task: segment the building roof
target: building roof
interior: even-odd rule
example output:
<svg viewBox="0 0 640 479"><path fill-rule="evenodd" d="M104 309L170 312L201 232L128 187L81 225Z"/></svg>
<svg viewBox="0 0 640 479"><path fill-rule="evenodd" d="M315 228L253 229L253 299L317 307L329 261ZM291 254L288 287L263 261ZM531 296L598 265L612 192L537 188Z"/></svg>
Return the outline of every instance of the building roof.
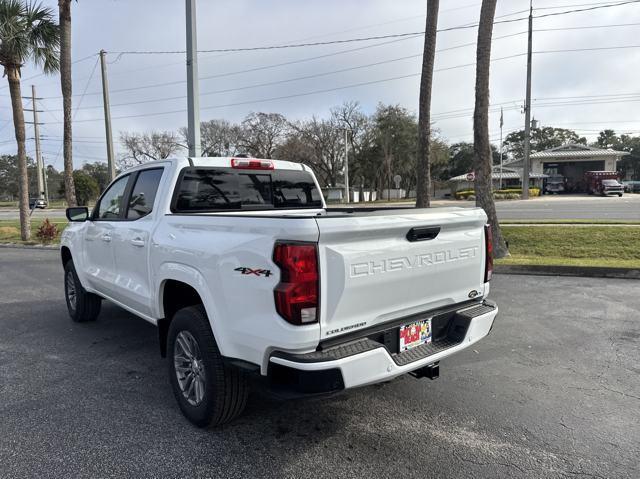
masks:
<svg viewBox="0 0 640 479"><path fill-rule="evenodd" d="M538 158L551 159L556 158L560 159L569 158L587 158L600 157L623 156L628 155L628 152L593 147L574 143L568 144L531 154L530 158Z"/></svg>
<svg viewBox="0 0 640 479"><path fill-rule="evenodd" d="M494 165L492 173L492 179L521 179L522 175L522 172L517 170L518 169L503 167L502 170L502 176L501 174L499 165ZM467 178L468 173L448 179L451 181L468 181ZM532 179L546 178L549 176L545 174L531 172L529 176Z"/></svg>

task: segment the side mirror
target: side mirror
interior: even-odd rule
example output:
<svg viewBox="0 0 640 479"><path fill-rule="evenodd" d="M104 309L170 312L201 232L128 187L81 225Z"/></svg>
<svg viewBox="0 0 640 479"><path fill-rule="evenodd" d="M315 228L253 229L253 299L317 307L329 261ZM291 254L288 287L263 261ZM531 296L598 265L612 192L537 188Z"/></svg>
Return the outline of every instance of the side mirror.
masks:
<svg viewBox="0 0 640 479"><path fill-rule="evenodd" d="M66 215L67 219L71 222L83 222L88 220L89 214L88 209L85 205L81 207L71 207L66 209Z"/></svg>

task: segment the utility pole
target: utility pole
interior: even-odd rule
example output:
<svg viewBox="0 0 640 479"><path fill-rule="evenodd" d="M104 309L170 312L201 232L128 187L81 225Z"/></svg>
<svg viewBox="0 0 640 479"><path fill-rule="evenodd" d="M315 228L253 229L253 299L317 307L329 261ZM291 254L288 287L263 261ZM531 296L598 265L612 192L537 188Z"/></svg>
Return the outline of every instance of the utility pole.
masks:
<svg viewBox="0 0 640 479"><path fill-rule="evenodd" d="M522 180L522 199L526 200L529 199L529 180L530 158L530 130L531 126L530 122L531 112L531 91L532 69L532 33L533 19L532 0L530 0L530 12L528 26L528 41L527 64L526 98L525 103L525 122L524 145L523 175Z"/></svg>
<svg viewBox="0 0 640 479"><path fill-rule="evenodd" d="M38 114L36 99L36 90L35 85L32 85L32 103L33 115L34 131L35 143L36 165L37 177L38 199L44 199L45 191L43 175L43 167L41 153L40 137L39 133Z"/></svg>
<svg viewBox="0 0 640 479"><path fill-rule="evenodd" d="M500 170L499 189L502 189L503 185L503 127L504 123L503 110L501 106L500 127L500 141L499 145L500 151ZM492 183L493 185L493 180Z"/></svg>
<svg viewBox="0 0 640 479"><path fill-rule="evenodd" d="M345 179L345 190L346 196L345 194L346 203L349 203L350 197L349 175L348 152L348 130L346 127L344 130L345 134L344 141L345 149L344 154L345 152L345 165L344 169Z"/></svg>
<svg viewBox="0 0 640 479"><path fill-rule="evenodd" d="M199 157L201 153L200 128L199 90L198 77L197 48L196 13L196 0L186 0L186 40L187 56L186 60L187 70L188 131L187 139L189 157Z"/></svg>
<svg viewBox="0 0 640 479"><path fill-rule="evenodd" d="M109 97L108 79L107 75L106 58L106 51L102 50L100 52L100 57L102 80L103 98L103 102L105 122L105 130L107 150L107 159L109 176L109 180L112 181L116 175L114 154L113 143Z"/></svg>

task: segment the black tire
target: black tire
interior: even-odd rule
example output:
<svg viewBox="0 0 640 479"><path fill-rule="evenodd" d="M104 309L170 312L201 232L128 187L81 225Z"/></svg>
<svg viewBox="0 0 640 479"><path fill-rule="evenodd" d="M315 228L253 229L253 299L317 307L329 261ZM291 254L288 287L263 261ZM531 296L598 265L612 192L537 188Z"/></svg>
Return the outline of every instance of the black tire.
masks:
<svg viewBox="0 0 640 479"><path fill-rule="evenodd" d="M618 196L621 197L624 195L621 193L619 193Z"/></svg>
<svg viewBox="0 0 640 479"><path fill-rule="evenodd" d="M202 306L192 306L177 311L170 323L167 340L168 373L173 391L180 408L186 418L198 427L218 426L228 422L237 417L245 409L248 393L248 384L245 374L237 368L225 364L213 335L206 312ZM190 359L181 345L184 340L195 340L197 347L194 354ZM182 390L192 384L199 381L192 396ZM198 386L202 397L198 398ZM178 367L183 368L179 373ZM188 375L192 378L190 382Z"/></svg>
<svg viewBox="0 0 640 479"><path fill-rule="evenodd" d="M74 322L83 322L94 321L100 313L102 298L92 293L87 292L82 286L79 280L72 260L68 260L64 267L65 273L64 281L65 287L65 297L69 314Z"/></svg>

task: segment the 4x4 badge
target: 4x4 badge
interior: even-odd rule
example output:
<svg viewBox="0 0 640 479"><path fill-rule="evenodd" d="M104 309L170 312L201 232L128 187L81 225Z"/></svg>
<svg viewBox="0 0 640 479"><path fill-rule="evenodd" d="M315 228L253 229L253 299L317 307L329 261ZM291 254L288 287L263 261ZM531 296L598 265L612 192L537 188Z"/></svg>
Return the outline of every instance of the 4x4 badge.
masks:
<svg viewBox="0 0 640 479"><path fill-rule="evenodd" d="M262 269L256 269L245 267L239 267L234 270L239 272L243 275L252 275L269 277L272 274L270 270Z"/></svg>

